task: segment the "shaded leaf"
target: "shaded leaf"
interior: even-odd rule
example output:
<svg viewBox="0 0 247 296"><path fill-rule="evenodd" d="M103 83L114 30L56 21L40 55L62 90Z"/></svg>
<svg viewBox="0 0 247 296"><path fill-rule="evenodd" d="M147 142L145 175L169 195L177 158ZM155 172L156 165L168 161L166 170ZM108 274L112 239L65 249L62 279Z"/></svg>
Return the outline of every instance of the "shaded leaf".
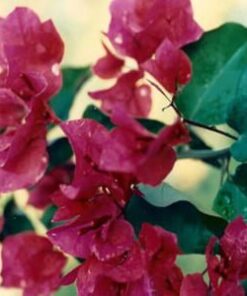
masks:
<svg viewBox="0 0 247 296"><path fill-rule="evenodd" d="M105 126L106 128L111 129L115 126L111 123L111 122L110 118L102 112L101 113L100 109L93 105L89 105L83 114L83 118L93 119L98 122Z"/></svg>
<svg viewBox="0 0 247 296"><path fill-rule="evenodd" d="M57 207L55 206L51 206L45 210L42 216L41 221L46 227L48 229L50 229L56 225L55 223L52 223L52 219L57 209Z"/></svg>
<svg viewBox="0 0 247 296"><path fill-rule="evenodd" d="M227 120L227 111L230 105L235 98L236 92L238 88L239 81L246 69L247 61L247 29L239 24L228 23L217 29L204 34L202 39L186 48L187 53L191 59L193 64L193 79L184 89L178 97L177 102L179 108L186 117L211 125L225 123Z"/></svg>
<svg viewBox="0 0 247 296"><path fill-rule="evenodd" d="M227 224L226 221L220 218L204 214L200 212L190 203L186 201L179 201L167 207L155 207L146 202L143 198L134 196L131 200L126 210L126 217L133 225L137 233L139 233L142 223L147 222L155 225L159 225L165 229L173 232L177 234L178 240L183 252L188 254L197 253L204 253L209 239L212 235L222 235L224 229Z"/></svg>
<svg viewBox="0 0 247 296"><path fill-rule="evenodd" d="M63 74L63 86L61 90L58 95L55 96L51 101L51 106L55 112L58 117L63 120L64 120L68 119L69 113L70 110L72 106L76 95L85 82L91 77L91 74L90 67L82 67L80 68L65 68L62 70Z"/></svg>
<svg viewBox="0 0 247 296"><path fill-rule="evenodd" d="M27 217L26 217L25 213L20 210L16 205L16 204L14 200L10 200L5 207L3 216L4 218L4 225L3 230L0 236L1 240L10 235L12 235L26 231L30 231L34 229L31 223Z"/></svg>
<svg viewBox="0 0 247 296"><path fill-rule="evenodd" d="M114 127L109 117L103 113L100 109L93 105L89 105L83 114L83 118L86 118L93 119L105 126L106 128L111 129ZM165 126L164 123L160 122L156 120L146 119L138 119L138 120L145 128L154 133L157 133Z"/></svg>
<svg viewBox="0 0 247 296"><path fill-rule="evenodd" d="M242 164L237 167L234 177L233 175L233 178L234 182L247 196L247 164Z"/></svg>
<svg viewBox="0 0 247 296"><path fill-rule="evenodd" d="M247 219L247 197L245 193L232 181L228 179L218 193L214 202L213 209L220 215L224 218L230 221L241 215L246 219Z"/></svg>
<svg viewBox="0 0 247 296"><path fill-rule="evenodd" d="M54 167L62 165L67 163L68 160L72 157L73 153L71 147L67 138L63 137L56 140L48 146L49 162L49 164L50 168L54 168Z"/></svg>
<svg viewBox="0 0 247 296"><path fill-rule="evenodd" d="M241 136L240 136L239 140L234 143L231 147L231 153L234 158L235 159L240 162L246 162L247 160L247 133L246 133ZM247 113L247 110L246 111Z"/></svg>
<svg viewBox="0 0 247 296"><path fill-rule="evenodd" d="M181 192L180 192L168 184L166 183L162 183L162 184L156 187L154 187L142 184L138 185L139 190L144 194L143 198L149 203L154 206L159 207L165 207L170 205L178 201L185 200L187 200L187 197Z"/></svg>

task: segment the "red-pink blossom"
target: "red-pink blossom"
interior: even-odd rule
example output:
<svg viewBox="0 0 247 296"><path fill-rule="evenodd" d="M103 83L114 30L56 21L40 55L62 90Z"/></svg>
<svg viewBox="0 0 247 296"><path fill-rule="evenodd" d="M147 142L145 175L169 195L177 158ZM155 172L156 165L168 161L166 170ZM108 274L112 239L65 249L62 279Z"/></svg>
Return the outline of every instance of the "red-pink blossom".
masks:
<svg viewBox="0 0 247 296"><path fill-rule="evenodd" d="M46 140L46 125L53 120L52 113L49 109L47 102L59 89L61 85L61 76L58 66L61 61L63 54L63 43L51 21L41 22L36 14L29 9L25 8L17 8L0 22L0 128L0 192L6 192L30 186L39 181L46 169L47 165Z"/></svg>
<svg viewBox="0 0 247 296"><path fill-rule="evenodd" d="M118 172L131 174L136 178L137 182L140 182L156 186L171 172L176 160L176 154L172 146L188 142L190 140L188 131L183 123L179 121L172 125L165 128L157 135L155 135L149 132L136 121L125 113L117 111L113 115L112 120L117 126L111 133L111 138L104 144L100 161L100 169L111 172ZM151 170L153 174L149 174Z"/></svg>
<svg viewBox="0 0 247 296"><path fill-rule="evenodd" d="M141 278L144 272L144 260L142 252L140 248L137 244L134 244L130 250L121 256L115 258L104 262L98 260L94 257L89 258L86 263L82 265L78 272L76 282L79 296L102 295L113 295L111 296L120 295L130 295L125 293L127 287L129 283L134 282Z"/></svg>
<svg viewBox="0 0 247 296"><path fill-rule="evenodd" d="M36 208L43 209L50 205L52 202L52 197L60 188L58 187L62 184L68 184L71 182L72 172L73 167L69 165L64 166L56 168L47 173L35 186L35 187L31 189L29 197L28 203L36 207Z"/></svg>
<svg viewBox="0 0 247 296"><path fill-rule="evenodd" d="M139 71L131 71L120 76L114 86L108 89L88 93L93 99L102 100L102 110L108 114L113 113L116 108L120 108L127 112L131 115L135 117L147 117L150 111L151 107L151 91L150 87L146 84L139 82L143 77L143 71L137 70Z"/></svg>
<svg viewBox="0 0 247 296"><path fill-rule="evenodd" d="M217 241L217 238L212 238L209 243L207 247L206 254L208 269L209 278L211 283L213 295L219 296L228 295L245 295L244 291L239 280L246 279L247 275L247 270L246 266L247 262L247 226L242 218L237 218L226 227L225 232L222 238L220 239L219 244L220 251L219 252L219 256L214 255L214 247Z"/></svg>
<svg viewBox="0 0 247 296"><path fill-rule="evenodd" d="M188 83L191 77L191 64L189 59L183 51L175 47L172 42L167 39L166 38L157 50L155 54L155 58L149 60L142 64L142 68L148 72L168 91L172 93L176 92L178 85L182 85Z"/></svg>
<svg viewBox="0 0 247 296"><path fill-rule="evenodd" d="M76 163L73 180L70 185L62 186L60 187L64 195L65 195L70 199L87 199L93 197L97 192L101 192L105 190L110 194L112 199L116 199L119 204L123 206L127 201L131 195L131 191L130 187L133 182L133 178L128 174L122 174L114 173L114 174L100 170L99 166L103 147L104 147L109 140L111 135L109 131L102 125L92 120L76 120L65 123L61 125L71 144L76 158Z"/></svg>
<svg viewBox="0 0 247 296"><path fill-rule="evenodd" d="M162 0L154 0L150 1L142 0L128 0L124 1L118 0L113 0L110 8L111 14L111 21L107 35L115 48L119 53L125 56L129 56L135 59L139 62L143 62L150 58L162 42L165 39L169 39L176 48L180 48L187 44L197 40L202 35L202 30L193 19L191 4L189 0L180 0L176 1Z"/></svg>
<svg viewBox="0 0 247 296"><path fill-rule="evenodd" d="M59 288L62 270L66 263L66 259L64 255L58 251L54 250L52 244L44 237L39 236L32 232L28 232L5 238L3 243L2 260L3 265L2 272L3 283L1 284L5 287L11 287L22 288L24 291L24 296L40 296L38 295L50 296L55 290Z"/></svg>
<svg viewBox="0 0 247 296"><path fill-rule="evenodd" d="M39 181L46 169L48 160L46 149L46 120L43 116L42 109L42 104L37 103L33 107L33 111L28 116L25 123L15 126L6 128L0 136L0 192L9 192L21 188L30 186Z"/></svg>
<svg viewBox="0 0 247 296"><path fill-rule="evenodd" d="M31 10L27 8L17 8L0 22L0 64L1 68L0 83L1 87L7 87L13 90L19 96L27 102L39 92L42 93L42 99L47 100L59 90L62 81L58 66L63 56L64 48L63 43L52 22L49 20L42 23L36 14Z"/></svg>
<svg viewBox="0 0 247 296"><path fill-rule="evenodd" d="M124 60L116 56L109 50L107 46L103 43L103 46L105 50L106 54L105 56L99 59L92 69L93 69L94 74L102 78L103 79L107 79L115 77L120 73L122 68L124 64Z"/></svg>
<svg viewBox="0 0 247 296"><path fill-rule="evenodd" d="M175 264L176 256L180 252L177 246L177 241L175 235L157 227L152 226L148 224L144 224L140 234L140 241L133 243L121 256L115 253L115 257L105 258L102 260L91 255L81 266L65 277L64 283L68 284L76 279L78 291L78 295L83 296L91 295L136 296L150 296L154 295L163 296L163 295L178 296L182 280L182 274L180 270Z"/></svg>
<svg viewBox="0 0 247 296"><path fill-rule="evenodd" d="M67 198L58 195L54 201L58 207L58 212L55 214L54 221L69 220L63 225L55 228L49 231L49 235L52 241L66 252L75 256L82 258L87 258L90 254L94 254L100 260L105 260L116 254L123 253L132 243L134 235L132 229L128 223L121 219L121 212L119 207L111 199L108 195L101 194L93 196L88 200L70 200Z"/></svg>
<svg viewBox="0 0 247 296"><path fill-rule="evenodd" d="M183 279L179 296L208 296L209 294L209 289L203 279L202 275L198 273L190 275L188 275Z"/></svg>

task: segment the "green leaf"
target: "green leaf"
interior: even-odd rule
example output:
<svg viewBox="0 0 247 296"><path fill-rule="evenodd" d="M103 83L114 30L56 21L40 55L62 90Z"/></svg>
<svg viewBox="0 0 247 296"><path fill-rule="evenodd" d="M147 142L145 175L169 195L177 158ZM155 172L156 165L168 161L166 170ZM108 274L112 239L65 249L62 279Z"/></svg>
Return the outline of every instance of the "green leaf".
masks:
<svg viewBox="0 0 247 296"><path fill-rule="evenodd" d="M176 233L178 238L179 244L183 251L188 254L198 253L203 254L209 238L213 235L221 236L227 224L226 221L220 218L204 214L200 212L190 203L186 201L179 201L167 207L155 207L148 203L142 198L134 196L129 203L125 213L127 220L131 222L135 229L137 234L139 233L142 223L147 222L154 225L158 225L169 231Z"/></svg>
<svg viewBox="0 0 247 296"><path fill-rule="evenodd" d="M26 231L30 231L34 230L34 229L31 223L27 217L26 217L25 213L20 210L16 205L15 201L12 198L7 204L4 210L4 215L3 213L4 219L4 226L3 230L1 234L1 240L10 235L12 235L20 233Z"/></svg>
<svg viewBox="0 0 247 296"><path fill-rule="evenodd" d="M247 195L247 164L242 164L237 167L234 177L233 175L233 180L236 185Z"/></svg>
<svg viewBox="0 0 247 296"><path fill-rule="evenodd" d="M224 218L230 221L241 215L246 219L247 219L247 197L245 193L232 181L228 179L218 193L214 202L213 209L220 215Z"/></svg>
<svg viewBox="0 0 247 296"><path fill-rule="evenodd" d="M46 227L47 229L51 229L51 228L56 226L56 223L53 223L52 220L55 213L57 209L57 207L53 205L49 207L48 207L44 212L42 216L41 221Z"/></svg>
<svg viewBox="0 0 247 296"><path fill-rule="evenodd" d="M247 133L246 133L241 136L240 136L239 140L234 143L231 147L231 153L234 158L235 159L240 162L246 162L247 160ZM247 110L246 111L247 113Z"/></svg>
<svg viewBox="0 0 247 296"><path fill-rule="evenodd" d="M227 122L227 115L229 106L235 98L236 92L238 88L239 81L246 69L247 61L247 29L240 24L226 24L217 29L204 34L201 40L187 47L186 51L192 61L193 67L193 77L191 82L186 86L178 97L176 102L179 108L186 117L203 123L213 125Z"/></svg>
<svg viewBox="0 0 247 296"><path fill-rule="evenodd" d="M83 67L79 68L65 68L62 70L63 74L63 86L61 90L58 95L55 96L51 101L51 106L55 112L58 117L63 120L67 120L69 115L69 112L73 104L76 95L84 84L91 76L91 74L90 67Z"/></svg>
<svg viewBox="0 0 247 296"><path fill-rule="evenodd" d="M241 134L246 133L247 131L247 115L246 117L247 111L247 64L245 64L245 71L242 72L242 76L240 77L236 93L233 100L232 101L228 108L227 121L230 126Z"/></svg>
<svg viewBox="0 0 247 296"><path fill-rule="evenodd" d="M75 285L69 285L71 286L67 286L63 287L60 289L59 290L55 295L56 296L75 296L77 295L76 290L76 289Z"/></svg>
<svg viewBox="0 0 247 296"><path fill-rule="evenodd" d="M73 153L72 149L67 139L68 138L59 138L51 144L48 147L49 163L50 169L56 167L56 166L60 166L64 164L72 157Z"/></svg>
<svg viewBox="0 0 247 296"><path fill-rule="evenodd" d="M106 127L108 129L112 129L114 126L111 121L109 117L102 112L101 113L100 109L93 105L89 105L83 114L83 118L92 119L100 123Z"/></svg>
<svg viewBox="0 0 247 296"><path fill-rule="evenodd" d="M163 183L157 187L153 187L142 184L138 185L139 190L144 194L143 198L149 203L154 206L159 207L165 207L170 205L178 201L185 200L187 200L187 197L182 193L175 189L171 186L169 184Z"/></svg>
<svg viewBox="0 0 247 296"><path fill-rule="evenodd" d="M109 117L102 112L101 113L100 109L93 105L89 105L85 111L83 115L83 118L86 118L93 119L105 126L106 128L111 129L114 127ZM160 122L156 120L146 119L138 119L138 120L145 128L151 132L156 133L157 133L165 126L164 123Z"/></svg>

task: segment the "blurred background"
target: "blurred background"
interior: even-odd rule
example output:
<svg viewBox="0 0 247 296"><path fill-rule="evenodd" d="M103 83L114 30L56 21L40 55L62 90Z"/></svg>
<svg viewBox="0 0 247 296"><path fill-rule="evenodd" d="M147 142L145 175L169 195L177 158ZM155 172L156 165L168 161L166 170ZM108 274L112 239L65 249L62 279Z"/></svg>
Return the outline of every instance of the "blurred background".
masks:
<svg viewBox="0 0 247 296"><path fill-rule="evenodd" d="M26 6L35 10L41 18L43 20L50 18L52 19L63 38L66 50L63 65L70 66L80 66L92 64L103 54L100 40L102 36L101 32L106 30L110 18L108 9L110 0L5 0L1 0L0 7L0 16L4 17L17 6ZM198 207L209 213L211 210L211 203L214 198L217 191L220 180L220 173L198 161L185 160L178 162L169 180L175 187L187 192L191 199L196 200ZM225 22L238 22L247 25L247 0L192 0L195 17L204 30L209 30L217 27ZM71 118L75 119L80 117L83 111L90 102L86 92L106 86L105 82L93 78L79 94L75 104L71 113ZM164 104L164 100L159 94L154 91L154 104L151 117L159 120L166 121L166 115L161 111ZM227 140L218 135L203 132L203 136L207 142L217 148L221 148L229 145ZM185 258L181 260L190 260L190 265L183 264L188 271L194 271L188 268L196 269L197 265L203 264L199 259ZM21 295L20 292L7 290L0 288L0 296L16 296ZM73 296L69 293L64 295Z"/></svg>

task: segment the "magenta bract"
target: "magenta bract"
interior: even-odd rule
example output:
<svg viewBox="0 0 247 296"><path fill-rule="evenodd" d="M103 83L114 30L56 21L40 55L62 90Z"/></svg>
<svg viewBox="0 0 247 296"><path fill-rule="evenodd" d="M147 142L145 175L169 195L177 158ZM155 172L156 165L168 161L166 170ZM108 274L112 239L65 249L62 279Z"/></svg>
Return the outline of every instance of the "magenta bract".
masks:
<svg viewBox="0 0 247 296"><path fill-rule="evenodd" d="M120 108L127 112L131 115L135 117L147 117L151 109L151 90L149 86L140 81L143 77L144 73L138 70L139 71L131 71L120 76L114 86L106 90L102 90L88 93L93 99L102 100L102 110L108 114L111 114L116 108Z"/></svg>
<svg viewBox="0 0 247 296"><path fill-rule="evenodd" d="M24 296L36 296L40 295L49 296L57 289L59 288L62 269L65 265L66 259L64 255L58 251L54 251L52 244L45 237L41 237L31 232L27 232L6 238L3 243L2 260L3 264L2 275L4 287L11 287L22 288L24 291Z"/></svg>

